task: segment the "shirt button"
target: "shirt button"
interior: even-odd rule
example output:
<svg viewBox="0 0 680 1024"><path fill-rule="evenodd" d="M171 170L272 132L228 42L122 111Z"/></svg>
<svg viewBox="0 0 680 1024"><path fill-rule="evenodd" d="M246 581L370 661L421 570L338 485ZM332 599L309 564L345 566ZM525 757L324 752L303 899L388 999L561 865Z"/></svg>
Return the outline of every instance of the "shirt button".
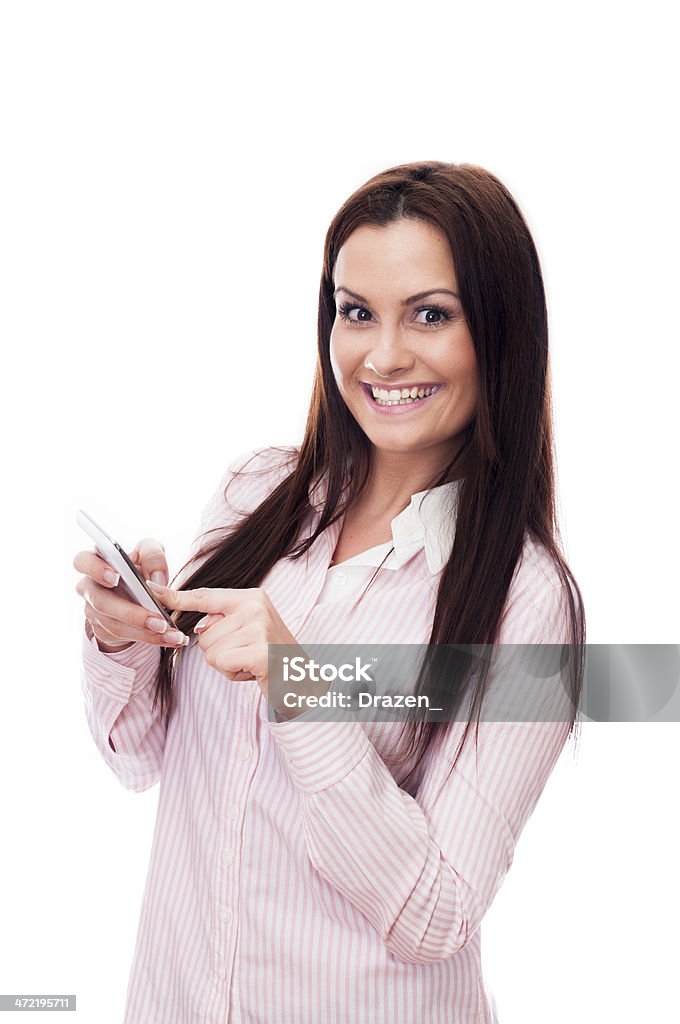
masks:
<svg viewBox="0 0 680 1024"><path fill-rule="evenodd" d="M245 761L249 758L251 754L251 749L247 746L242 746L240 750L240 756L241 760Z"/></svg>
<svg viewBox="0 0 680 1024"><path fill-rule="evenodd" d="M231 922L232 918L232 911L227 907L222 907L220 910L220 917L221 921L227 923Z"/></svg>
<svg viewBox="0 0 680 1024"><path fill-rule="evenodd" d="M336 584L340 585L344 585L347 581L347 574L343 571L334 574L334 580Z"/></svg>
<svg viewBox="0 0 680 1024"><path fill-rule="evenodd" d="M227 811L227 815L230 820L235 820L238 815L238 805L233 804L229 806Z"/></svg>
<svg viewBox="0 0 680 1024"><path fill-rule="evenodd" d="M226 979L227 975L227 969L226 965L223 964L216 966L215 973L218 978L222 980Z"/></svg>
<svg viewBox="0 0 680 1024"><path fill-rule="evenodd" d="M222 860L224 865L229 866L233 864L234 860L234 856L231 850L224 850L222 853Z"/></svg>
<svg viewBox="0 0 680 1024"><path fill-rule="evenodd" d="M244 698L246 703L251 704L254 700L255 695L254 688L246 689L245 697Z"/></svg>

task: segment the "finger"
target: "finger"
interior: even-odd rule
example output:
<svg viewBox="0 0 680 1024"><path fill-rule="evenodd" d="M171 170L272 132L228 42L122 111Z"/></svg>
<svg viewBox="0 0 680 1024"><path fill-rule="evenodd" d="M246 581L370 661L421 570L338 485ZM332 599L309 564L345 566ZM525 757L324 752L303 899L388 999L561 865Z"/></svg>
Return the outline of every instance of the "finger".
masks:
<svg viewBox="0 0 680 1024"><path fill-rule="evenodd" d="M90 626L92 632L96 638L100 647L103 645L110 649L106 653L113 653L117 650L124 650L132 641L127 641L121 642L121 638L115 636L106 629L98 622L94 622L86 617L86 620ZM111 651L112 647L115 650Z"/></svg>
<svg viewBox="0 0 680 1024"><path fill-rule="evenodd" d="M112 590L102 587L87 576L82 576L76 586L76 590L94 610L96 615L103 616L132 628L142 630L148 629L150 623L156 623L158 628L154 632L163 632L169 627L160 613L154 613Z"/></svg>
<svg viewBox="0 0 680 1024"><path fill-rule="evenodd" d="M157 540L153 538L143 538L136 546L136 552L138 559L138 564L144 579L149 579L162 585L167 585L169 578L168 565L163 545Z"/></svg>
<svg viewBox="0 0 680 1024"><path fill-rule="evenodd" d="M242 647L219 651L209 662L219 671L232 677L239 676L241 681L256 679L262 674L262 655L256 644Z"/></svg>
<svg viewBox="0 0 680 1024"><path fill-rule="evenodd" d="M254 651L259 652L256 656L267 658L267 646L253 644L252 639L240 625L234 629L230 617L211 615L205 617L214 620L212 627L201 630L198 634L198 643L208 663L232 681L248 681L257 678L251 663ZM228 643L224 644L227 636Z"/></svg>
<svg viewBox="0 0 680 1024"><path fill-rule="evenodd" d="M120 581L119 574L101 557L94 551L79 551L73 559L73 567L78 571L90 577L103 586L108 587L116 587Z"/></svg>
<svg viewBox="0 0 680 1024"><path fill-rule="evenodd" d="M85 615L90 623L95 634L104 643L115 645L130 641L168 647L177 647L186 646L189 640L181 631L169 627L163 634L154 630L136 627L104 615L86 602L85 609Z"/></svg>
<svg viewBox="0 0 680 1024"><path fill-rule="evenodd" d="M195 624L194 628L194 632L199 633L199 632L203 633L207 629L216 623L224 620L225 616L219 613L212 613L206 615Z"/></svg>
<svg viewBox="0 0 680 1024"><path fill-rule="evenodd" d="M242 656L245 651L254 648L253 638L247 629L239 628L233 630L229 619L223 618L222 622L214 624L211 628L201 631L198 635L198 643L207 659L213 664L225 652L240 652Z"/></svg>
<svg viewBox="0 0 680 1024"><path fill-rule="evenodd" d="M193 590L179 591L165 586L161 586L148 579L146 581L159 601L168 608L180 610L229 613L243 600L243 591L238 589L206 588L200 588Z"/></svg>
<svg viewBox="0 0 680 1024"><path fill-rule="evenodd" d="M88 621L94 634L99 642L112 646L120 646L121 642L120 638L114 637L112 633L104 627L99 620L94 620L89 617L86 608L86 621ZM129 643L131 641L125 641Z"/></svg>

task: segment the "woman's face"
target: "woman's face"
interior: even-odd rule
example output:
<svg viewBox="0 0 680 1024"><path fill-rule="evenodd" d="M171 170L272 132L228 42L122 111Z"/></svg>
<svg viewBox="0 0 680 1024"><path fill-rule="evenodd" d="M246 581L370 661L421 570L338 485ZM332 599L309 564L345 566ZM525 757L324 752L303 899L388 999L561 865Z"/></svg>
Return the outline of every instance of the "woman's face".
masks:
<svg viewBox="0 0 680 1024"><path fill-rule="evenodd" d="M405 453L441 448L442 456L450 457L458 447L457 437L474 417L477 397L477 365L474 345L460 304L455 270L447 238L439 229L424 221L404 218L385 226L362 225L349 236L338 253L334 274L336 315L330 338L330 356L339 391L357 422L376 448ZM429 397L411 398L434 386L437 390Z"/></svg>

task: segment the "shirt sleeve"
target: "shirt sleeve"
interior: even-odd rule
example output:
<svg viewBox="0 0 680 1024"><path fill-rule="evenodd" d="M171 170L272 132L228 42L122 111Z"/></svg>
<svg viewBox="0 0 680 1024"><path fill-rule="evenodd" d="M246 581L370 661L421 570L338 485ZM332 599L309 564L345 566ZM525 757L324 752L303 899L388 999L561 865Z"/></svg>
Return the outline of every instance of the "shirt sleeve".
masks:
<svg viewBox="0 0 680 1024"><path fill-rule="evenodd" d="M124 787L133 791L144 791L160 780L167 726L160 712L160 701L152 708L161 654L160 646L138 642L121 651L108 653L100 650L86 619L82 636L81 683L88 727L100 754ZM253 469L279 465L278 448L248 450L231 462L201 514L199 530L190 548L187 571L192 571L198 562L202 542L207 531L236 525L240 507L227 503L225 496L226 487L239 470L252 461ZM251 475L247 469L243 485L234 488L236 500L247 498L251 505L266 494L268 474Z"/></svg>
<svg viewBox="0 0 680 1024"><path fill-rule="evenodd" d="M82 642L81 679L88 727L100 754L124 787L133 791L142 791L151 787L159 780L165 739L165 727L160 717L160 703L154 713L152 709L153 694L161 655L161 648L153 644L135 643L123 651L107 653L100 650L90 626L86 619Z"/></svg>
<svg viewBox="0 0 680 1024"><path fill-rule="evenodd" d="M415 798L400 788L357 720L331 721L329 714L320 712L316 722L268 722L301 796L308 853L314 868L368 918L393 956L404 963L427 964L449 958L465 947L478 927L510 867L519 835L531 814L567 740L570 721L480 721L476 750L474 723L456 768L442 787L465 723L452 722L441 748L425 770ZM560 587L545 587L540 598L515 603L504 620L499 643L567 643L566 605Z"/></svg>

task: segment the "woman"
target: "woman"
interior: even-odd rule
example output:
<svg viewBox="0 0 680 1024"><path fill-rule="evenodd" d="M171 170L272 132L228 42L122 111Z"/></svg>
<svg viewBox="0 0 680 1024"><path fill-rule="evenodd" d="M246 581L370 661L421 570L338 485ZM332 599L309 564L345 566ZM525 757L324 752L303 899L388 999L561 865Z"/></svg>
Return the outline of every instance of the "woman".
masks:
<svg viewBox="0 0 680 1024"><path fill-rule="evenodd" d="M486 668L474 685L466 673L471 660L442 662L443 645L571 644L581 652L585 628L580 591L557 545L545 296L536 249L517 205L499 180L480 167L430 162L398 166L373 177L344 203L327 232L319 301L317 370L303 444L242 454L230 465L204 515L195 548L172 589L161 544L147 538L132 555L177 624L175 635L117 593L103 561L92 551L77 554L78 592L85 600L84 689L89 727L103 757L127 789L143 790L161 780L158 815L127 1001L126 1022L191 1022L489 1022L497 1019L494 1001L482 978L480 922L512 862L514 847L576 722L583 661L578 659L570 679L570 714L508 722L481 716L485 694L504 691L505 677ZM443 707L443 720L402 724L317 708L289 707L268 694L271 645L429 644L425 679Z"/></svg>

